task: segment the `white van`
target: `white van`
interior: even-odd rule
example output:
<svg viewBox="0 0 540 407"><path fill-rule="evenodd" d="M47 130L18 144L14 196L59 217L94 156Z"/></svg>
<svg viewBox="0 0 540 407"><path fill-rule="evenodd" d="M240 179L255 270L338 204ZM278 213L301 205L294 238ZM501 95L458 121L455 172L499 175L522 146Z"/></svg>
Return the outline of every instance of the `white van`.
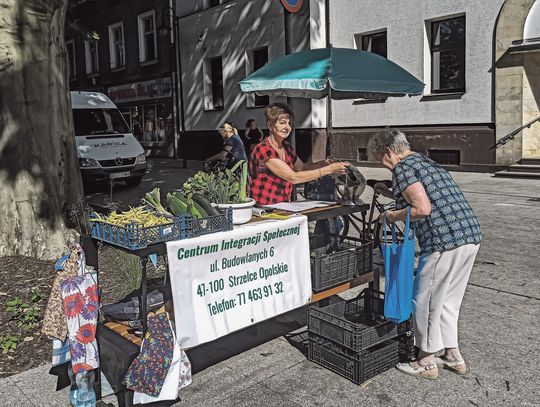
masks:
<svg viewBox="0 0 540 407"><path fill-rule="evenodd" d="M144 150L140 143L134 137L120 112L115 105L106 95L96 92L87 92L71 91L71 99L77 151L82 178L85 183L98 181L117 180L124 181L131 186L139 185L146 171L146 162Z"/></svg>

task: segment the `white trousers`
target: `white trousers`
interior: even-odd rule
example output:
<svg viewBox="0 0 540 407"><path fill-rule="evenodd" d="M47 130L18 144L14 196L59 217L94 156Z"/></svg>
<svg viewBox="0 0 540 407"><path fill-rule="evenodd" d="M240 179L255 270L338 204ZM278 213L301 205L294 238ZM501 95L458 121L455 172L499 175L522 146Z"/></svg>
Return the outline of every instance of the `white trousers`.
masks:
<svg viewBox="0 0 540 407"><path fill-rule="evenodd" d="M458 348L458 325L459 311L474 262L480 246L479 244L468 244L452 250L424 255L420 257L413 290L413 318L415 345L421 350L428 353L434 353L445 348Z"/></svg>

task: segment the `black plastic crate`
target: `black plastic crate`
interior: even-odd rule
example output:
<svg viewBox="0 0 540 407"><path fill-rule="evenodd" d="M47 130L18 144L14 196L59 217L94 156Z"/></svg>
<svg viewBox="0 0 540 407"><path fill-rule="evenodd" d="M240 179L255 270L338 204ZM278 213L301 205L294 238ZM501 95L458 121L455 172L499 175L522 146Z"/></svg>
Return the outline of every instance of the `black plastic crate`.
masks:
<svg viewBox="0 0 540 407"><path fill-rule="evenodd" d="M338 249L328 253L328 246L319 247L311 250L311 268L312 288L314 292L320 292L347 282L356 277L372 270L372 252L373 242L368 242L362 243L358 241L346 238L342 238L343 242L339 243Z"/></svg>
<svg viewBox="0 0 540 407"><path fill-rule="evenodd" d="M399 362L408 362L416 358L416 350L414 345L414 341L413 332L409 330L409 332L397 338L399 345Z"/></svg>
<svg viewBox="0 0 540 407"><path fill-rule="evenodd" d="M347 301L340 298L333 298L329 305L325 301L308 306L308 327L309 331L346 347L357 352L403 334L411 330L409 321L396 324L384 318L384 304L383 293L366 289L355 298Z"/></svg>
<svg viewBox="0 0 540 407"><path fill-rule="evenodd" d="M232 219L232 208L226 208L223 214L215 215L199 219L191 216L188 217L186 233L187 232L187 238L194 237L222 231L232 230L233 226Z"/></svg>
<svg viewBox="0 0 540 407"><path fill-rule="evenodd" d="M399 361L399 345L397 341L393 340L387 341L371 348L360 352L355 352L334 343L321 337L310 333L308 348L308 359L350 380L356 384L360 384L369 379L381 373L394 367Z"/></svg>

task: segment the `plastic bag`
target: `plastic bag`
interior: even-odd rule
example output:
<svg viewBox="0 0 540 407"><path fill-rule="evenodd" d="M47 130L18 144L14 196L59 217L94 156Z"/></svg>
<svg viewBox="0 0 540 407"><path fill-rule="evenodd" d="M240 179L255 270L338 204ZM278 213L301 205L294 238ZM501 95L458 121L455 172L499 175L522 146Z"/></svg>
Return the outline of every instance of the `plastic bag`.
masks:
<svg viewBox="0 0 540 407"><path fill-rule="evenodd" d="M394 323L399 323L408 320L412 311L412 300L414 273L415 243L414 230L412 240L410 237L410 206L407 209L407 216L403 242L398 242L396 236L395 225L391 225L391 229L392 241L389 243L385 241L381 243L385 266L385 274L386 278L385 289L384 316ZM384 220L384 236L386 236L387 225L385 215Z"/></svg>

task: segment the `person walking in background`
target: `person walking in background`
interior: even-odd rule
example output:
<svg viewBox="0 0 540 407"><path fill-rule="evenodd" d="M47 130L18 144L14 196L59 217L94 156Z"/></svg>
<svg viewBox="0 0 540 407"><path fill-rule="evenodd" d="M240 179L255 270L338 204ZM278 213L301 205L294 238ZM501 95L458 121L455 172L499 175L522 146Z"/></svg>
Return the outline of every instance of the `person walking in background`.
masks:
<svg viewBox="0 0 540 407"><path fill-rule="evenodd" d="M258 128L257 123L254 119L249 119L246 123L246 127L245 131L244 136L247 141L249 152L250 153L255 145L259 143L263 139L263 134L262 130Z"/></svg>
<svg viewBox="0 0 540 407"><path fill-rule="evenodd" d="M419 351L417 360L409 363L401 363L396 366L398 370L409 375L431 379L438 378L438 365L459 374L465 374L467 367L458 345L458 317L465 291L482 238L478 220L463 194L449 173L436 163L423 155L412 151L405 135L399 130L387 129L371 138L368 149L371 156L392 171L392 190L382 183L374 185L376 192L395 199L396 209L381 214L380 222L386 216L387 222L406 221L407 207L411 208L410 217L416 224L416 233L421 251L413 289L413 319L415 344ZM444 350L444 356L436 358L435 353Z"/></svg>
<svg viewBox="0 0 540 407"><path fill-rule="evenodd" d="M206 164L215 161L222 161L229 160L231 165L238 161L243 160L247 161L247 157L243 143L239 136L236 128L234 128L231 122L226 122L217 130L223 139L224 144L221 151L205 160Z"/></svg>

